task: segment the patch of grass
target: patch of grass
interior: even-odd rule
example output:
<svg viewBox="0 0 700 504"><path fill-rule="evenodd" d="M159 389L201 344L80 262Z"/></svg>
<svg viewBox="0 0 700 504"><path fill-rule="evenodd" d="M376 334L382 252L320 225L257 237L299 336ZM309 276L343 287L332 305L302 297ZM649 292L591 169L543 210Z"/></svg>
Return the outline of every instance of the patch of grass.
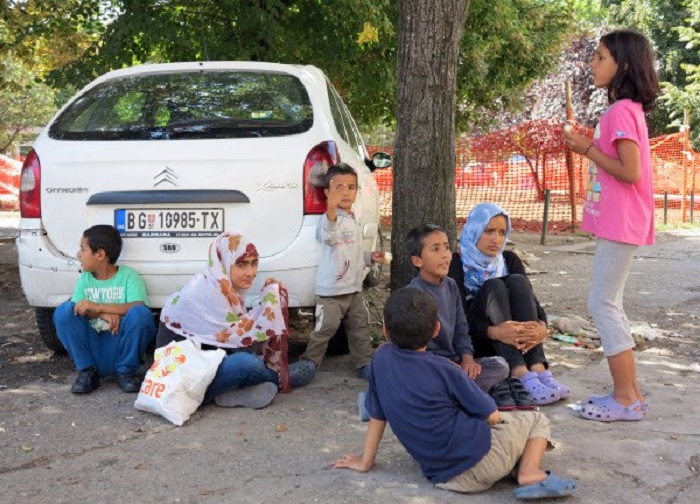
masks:
<svg viewBox="0 0 700 504"><path fill-rule="evenodd" d="M700 222L691 223L687 222L688 223L676 223L658 224L654 227L658 231L669 231L687 229L700 229Z"/></svg>

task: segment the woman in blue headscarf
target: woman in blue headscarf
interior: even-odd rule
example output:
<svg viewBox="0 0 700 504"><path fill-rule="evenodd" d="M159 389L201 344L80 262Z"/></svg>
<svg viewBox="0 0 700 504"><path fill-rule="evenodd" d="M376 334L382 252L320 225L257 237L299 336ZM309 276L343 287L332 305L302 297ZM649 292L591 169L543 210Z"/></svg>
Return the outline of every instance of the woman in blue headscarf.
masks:
<svg viewBox="0 0 700 504"><path fill-rule="evenodd" d="M505 248L511 229L510 217L504 209L492 203L481 203L474 207L468 217L460 238L460 255L455 252L449 273L465 291L465 310L475 349L475 358L495 355L503 357L511 367L511 376L519 379L538 405L548 404L569 396L570 390L556 381L549 370L542 343L548 335L545 312L538 302L526 274L524 265L518 256Z"/></svg>

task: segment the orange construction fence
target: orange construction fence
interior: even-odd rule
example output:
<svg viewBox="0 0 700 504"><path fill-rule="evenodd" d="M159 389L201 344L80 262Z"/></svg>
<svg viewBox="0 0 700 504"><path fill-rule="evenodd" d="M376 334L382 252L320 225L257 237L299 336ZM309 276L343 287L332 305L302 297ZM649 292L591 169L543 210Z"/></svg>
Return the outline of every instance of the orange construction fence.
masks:
<svg viewBox="0 0 700 504"><path fill-rule="evenodd" d="M479 202L488 201L501 205L510 213L514 228L523 231L542 231L546 194L549 193L548 232L575 231L580 223L582 207L585 196L588 161L585 157L573 154L567 149L562 139L563 122L556 120L535 120L477 137L463 137L457 140L455 181L456 201L456 220L463 222L471 208ZM696 213L700 208L700 155L691 149L687 132L650 138L656 203L656 224L667 222L673 224L700 220ZM380 190L382 223L390 226L393 171L389 169L373 172ZM594 130L578 125L576 131L591 138ZM371 146L369 152L382 151L392 153L392 147Z"/></svg>

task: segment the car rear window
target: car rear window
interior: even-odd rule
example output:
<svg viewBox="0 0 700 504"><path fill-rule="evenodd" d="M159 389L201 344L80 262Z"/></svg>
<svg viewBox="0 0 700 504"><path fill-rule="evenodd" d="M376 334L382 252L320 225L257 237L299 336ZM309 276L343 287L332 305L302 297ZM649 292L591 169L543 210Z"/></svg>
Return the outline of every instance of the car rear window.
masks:
<svg viewBox="0 0 700 504"><path fill-rule="evenodd" d="M233 71L197 71L136 75L110 80L90 89L73 102L58 116L49 129L49 137L61 140L139 140L206 139L283 136L301 133L310 129L313 123L313 112L307 91L299 79L287 74Z"/></svg>

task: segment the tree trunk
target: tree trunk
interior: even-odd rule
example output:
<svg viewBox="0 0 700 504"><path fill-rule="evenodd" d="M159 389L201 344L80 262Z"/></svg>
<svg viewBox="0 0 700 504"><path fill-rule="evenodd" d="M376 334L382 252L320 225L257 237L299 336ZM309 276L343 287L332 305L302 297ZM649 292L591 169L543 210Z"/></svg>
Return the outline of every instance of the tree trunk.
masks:
<svg viewBox="0 0 700 504"><path fill-rule="evenodd" d="M407 284L415 274L415 270L406 254L405 238L411 228L427 223L440 225L446 230L452 242L456 242L455 181L455 121L457 65L461 38L468 11L469 0L399 0L398 53L397 137L395 147L392 217L392 244L391 289L395 290Z"/></svg>

